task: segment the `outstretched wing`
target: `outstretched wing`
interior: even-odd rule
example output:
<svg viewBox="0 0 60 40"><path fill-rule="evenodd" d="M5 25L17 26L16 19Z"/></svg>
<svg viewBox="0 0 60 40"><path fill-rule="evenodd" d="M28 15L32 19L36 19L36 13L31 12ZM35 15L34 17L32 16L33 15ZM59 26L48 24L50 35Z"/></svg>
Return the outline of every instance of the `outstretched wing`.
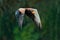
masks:
<svg viewBox="0 0 60 40"><path fill-rule="evenodd" d="M15 15L19 26L22 30L23 19L24 19L24 14L22 14L18 9L15 13Z"/></svg>
<svg viewBox="0 0 60 40"><path fill-rule="evenodd" d="M38 26L41 30L42 28L42 26L39 14L38 13L37 9L29 8L28 7L25 11L25 14L33 20L37 27Z"/></svg>
<svg viewBox="0 0 60 40"><path fill-rule="evenodd" d="M40 17L38 13L37 9L33 9L33 12L32 12L34 15L35 16L34 21L37 26L41 29L42 29L42 26Z"/></svg>

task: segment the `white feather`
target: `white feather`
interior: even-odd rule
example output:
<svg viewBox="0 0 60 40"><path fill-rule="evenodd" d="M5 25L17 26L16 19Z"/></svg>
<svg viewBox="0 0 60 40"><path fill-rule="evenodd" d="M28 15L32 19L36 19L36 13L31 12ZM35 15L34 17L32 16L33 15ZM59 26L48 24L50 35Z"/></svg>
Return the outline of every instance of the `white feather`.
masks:
<svg viewBox="0 0 60 40"><path fill-rule="evenodd" d="M39 14L38 13L37 9L33 9L35 13L34 16L35 14L35 20L38 26L39 24L41 29L42 27L42 26Z"/></svg>

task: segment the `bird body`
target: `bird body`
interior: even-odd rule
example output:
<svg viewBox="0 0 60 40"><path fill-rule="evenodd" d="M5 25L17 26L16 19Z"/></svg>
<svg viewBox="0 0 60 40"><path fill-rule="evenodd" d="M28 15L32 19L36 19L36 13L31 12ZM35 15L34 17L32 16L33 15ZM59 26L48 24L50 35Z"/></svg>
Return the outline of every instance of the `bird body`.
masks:
<svg viewBox="0 0 60 40"><path fill-rule="evenodd" d="M22 30L23 21L25 13L29 18L31 18L33 20L36 25L36 26L40 27L41 30L42 27L41 20L39 15L37 9L31 8L19 8L15 13L16 19L18 16L18 20L17 18L18 23Z"/></svg>

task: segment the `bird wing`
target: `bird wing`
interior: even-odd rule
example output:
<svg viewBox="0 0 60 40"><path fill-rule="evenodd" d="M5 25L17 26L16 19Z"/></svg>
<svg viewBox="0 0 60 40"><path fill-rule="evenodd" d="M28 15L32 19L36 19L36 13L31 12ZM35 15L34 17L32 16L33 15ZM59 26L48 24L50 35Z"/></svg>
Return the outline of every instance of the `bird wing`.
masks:
<svg viewBox="0 0 60 40"><path fill-rule="evenodd" d="M15 13L15 15L19 26L22 30L22 26L24 18L24 14L22 14L18 9Z"/></svg>
<svg viewBox="0 0 60 40"><path fill-rule="evenodd" d="M38 27L39 26L41 30L42 27L41 20L39 15L37 9L33 9L34 16L35 16L34 20Z"/></svg>

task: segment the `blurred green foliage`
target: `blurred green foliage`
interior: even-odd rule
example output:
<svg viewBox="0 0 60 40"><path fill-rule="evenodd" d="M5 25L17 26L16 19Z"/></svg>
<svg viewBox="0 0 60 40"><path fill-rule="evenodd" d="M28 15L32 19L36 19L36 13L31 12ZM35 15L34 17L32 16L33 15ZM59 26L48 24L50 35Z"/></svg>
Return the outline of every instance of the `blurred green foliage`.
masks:
<svg viewBox="0 0 60 40"><path fill-rule="evenodd" d="M40 40L42 37L42 40L60 40L60 0L27 0L27 3L26 1L26 0L0 0L0 40ZM28 4L30 7L37 8L41 18L42 24L43 27L42 32L39 32L37 28L35 26L32 20L30 19L26 16L25 15L24 24L23 26L24 26L21 32L21 29L19 32L19 28L16 21L15 16L15 11L19 8L28 6L25 4Z"/></svg>

